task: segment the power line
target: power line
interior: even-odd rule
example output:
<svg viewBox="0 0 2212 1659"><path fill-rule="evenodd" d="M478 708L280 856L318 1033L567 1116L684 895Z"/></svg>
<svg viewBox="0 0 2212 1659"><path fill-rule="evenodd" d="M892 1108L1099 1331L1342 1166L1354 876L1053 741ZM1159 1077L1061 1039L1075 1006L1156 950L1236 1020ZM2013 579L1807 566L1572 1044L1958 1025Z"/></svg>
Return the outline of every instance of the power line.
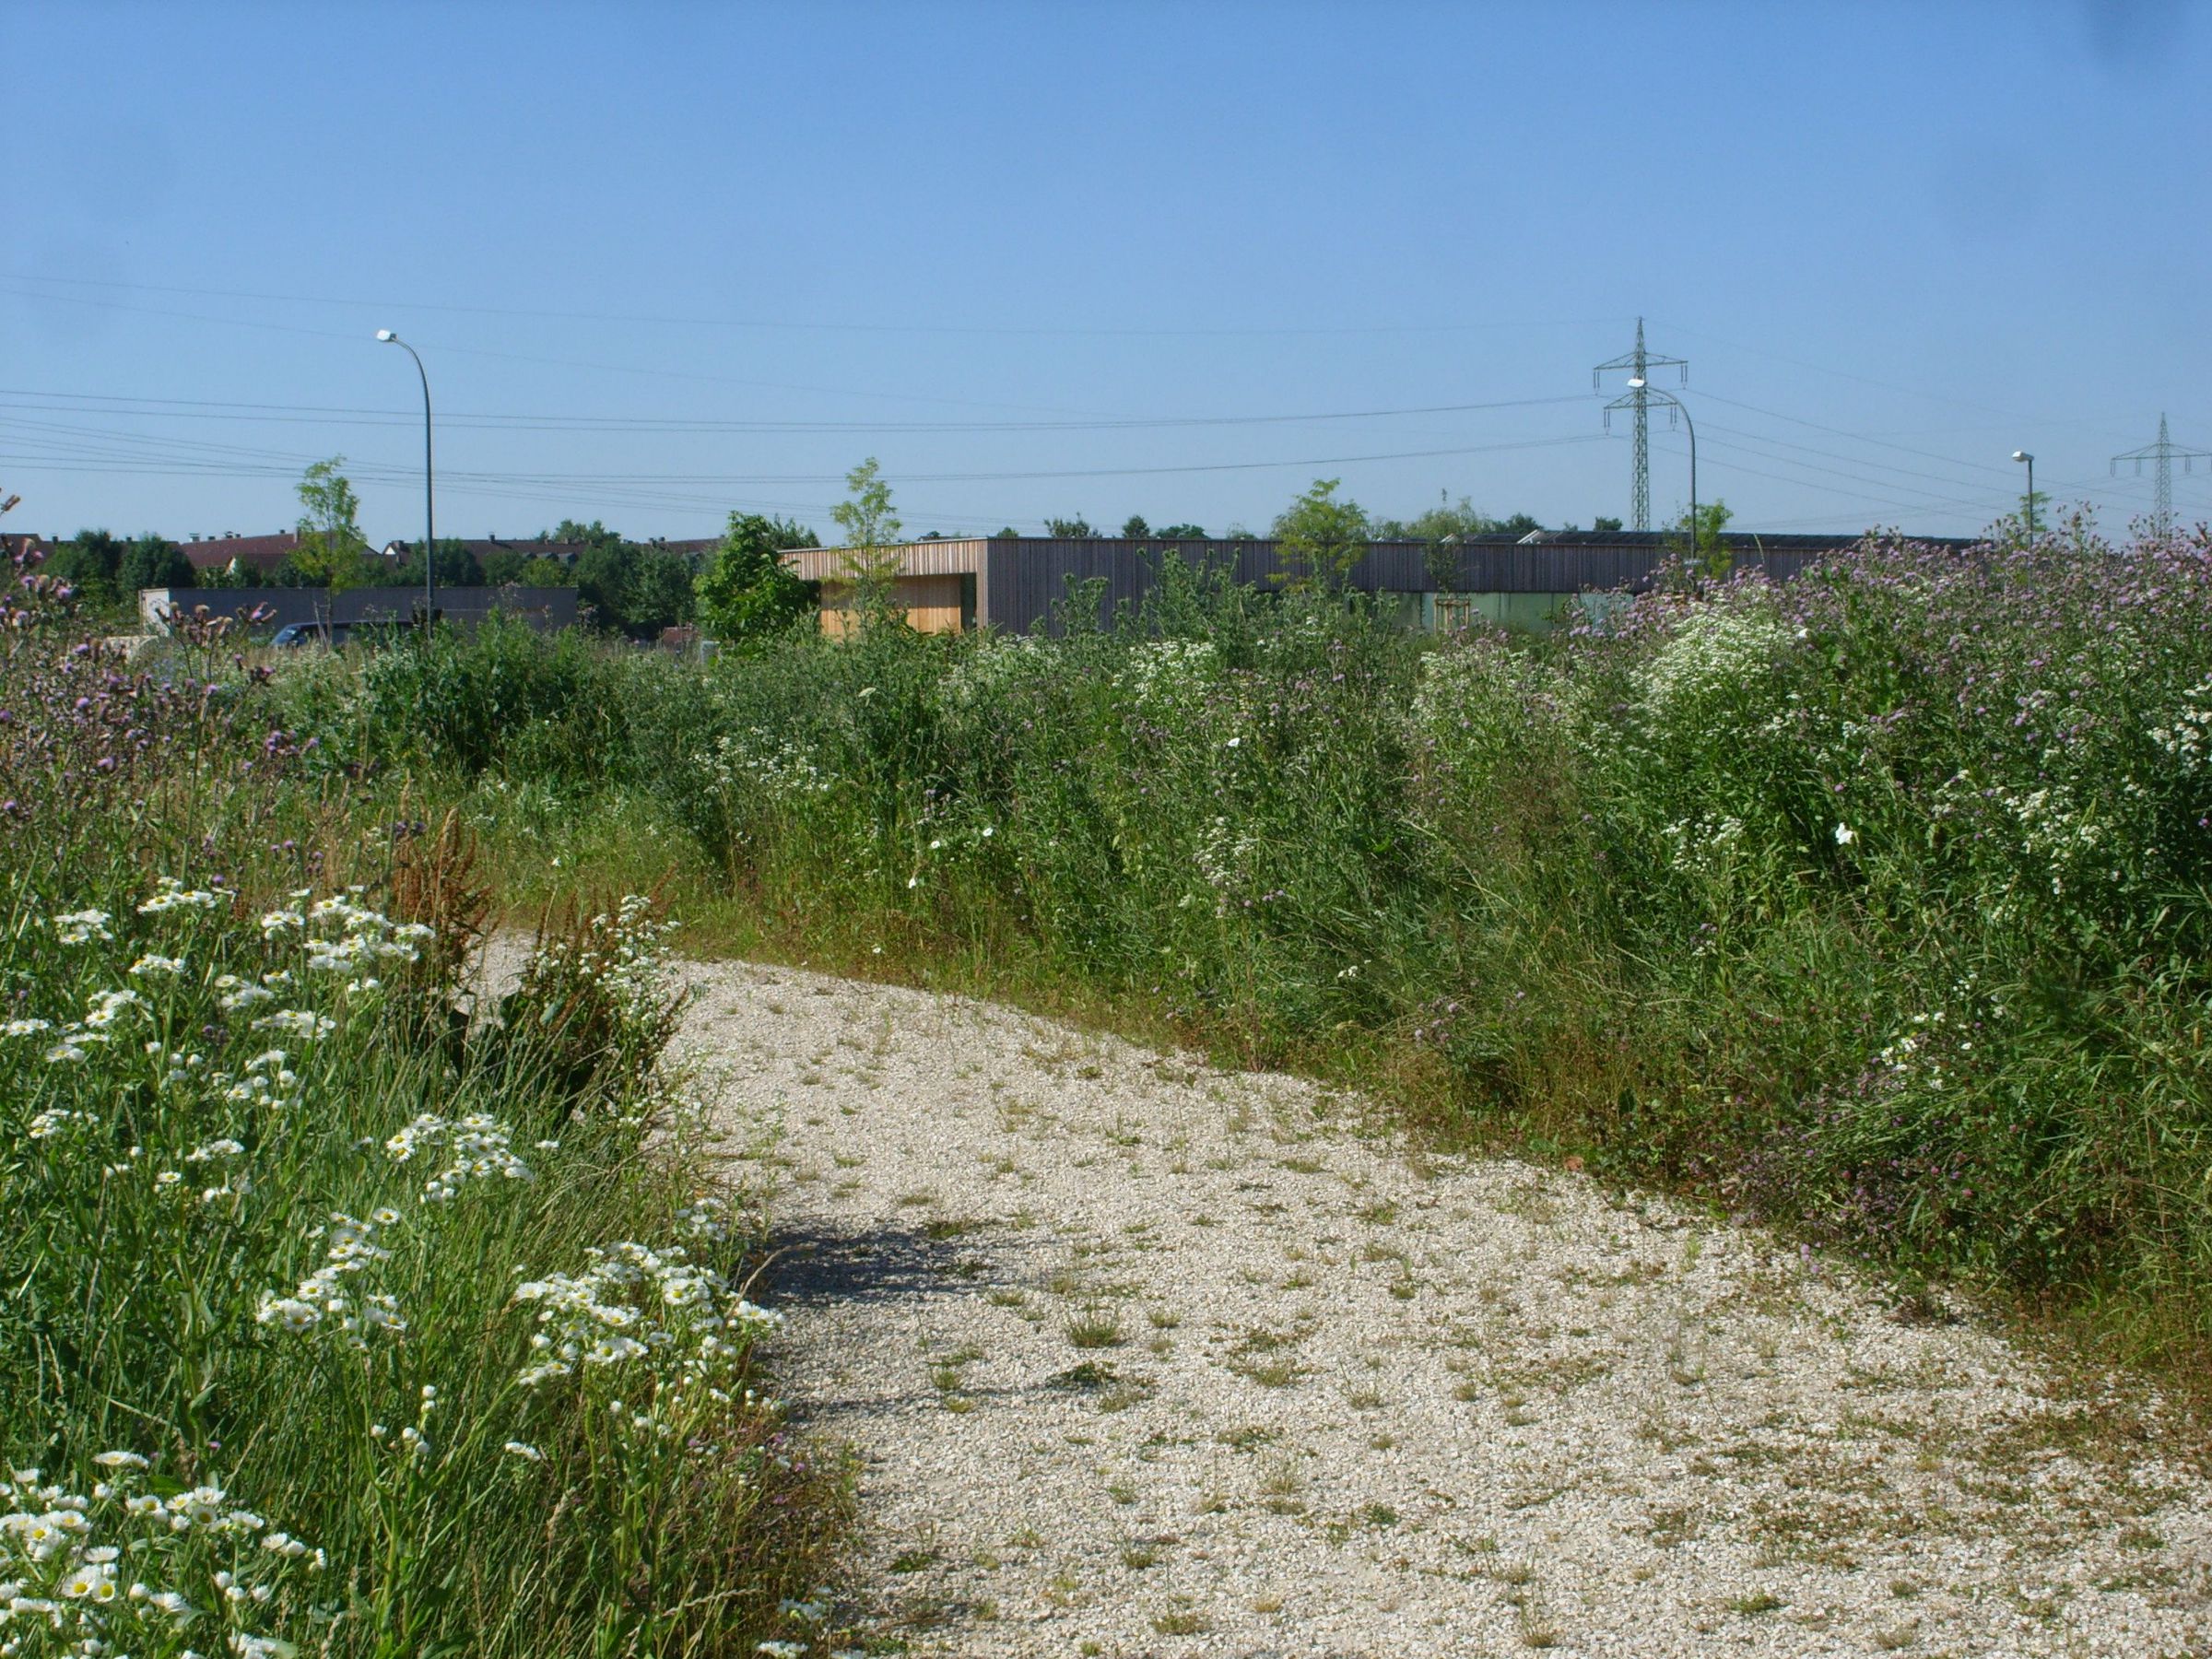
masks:
<svg viewBox="0 0 2212 1659"><path fill-rule="evenodd" d="M1157 476L1247 471L1460 456L1600 442L1596 435L1571 434L1555 437L1418 450L1283 459L1153 465L904 474L901 481L912 484ZM570 469L556 473L453 471L441 472L441 479L467 477L521 482L574 481L618 486L626 484L841 484L844 473L747 475L727 474L581 474ZM103 461L140 458L166 463L158 472L181 462L194 463L194 470L264 474L272 466L297 466L300 458L270 452L240 451L233 462L216 456L174 455L114 450L115 435L24 422L4 421L0 425L21 426L89 439L111 447L89 451L78 458ZM368 477L391 469L394 476L408 476L404 468L386 469L372 462L355 468ZM173 440L148 440L209 450L235 448ZM133 468L115 466L96 469L127 471Z"/></svg>
<svg viewBox="0 0 2212 1659"><path fill-rule="evenodd" d="M454 304L260 292L0 271L0 280L363 310L425 312L456 314L680 327L791 332L1124 338L1343 336L1466 333L1540 327L1593 326L1615 323L1615 317L1389 324L1249 324L1227 327L1124 328L1094 326L832 322L663 315Z"/></svg>
<svg viewBox="0 0 2212 1659"><path fill-rule="evenodd" d="M439 424L489 429L597 432L696 432L712 434L1051 432L1281 425L1406 418L1544 406L1582 402L1578 396L1557 395L1398 407L1263 415L1121 417L1045 421L784 421L672 417L573 417L531 413L457 412L440 414ZM0 407L84 415L302 423L310 418L325 424L414 426L419 419L416 412L359 406L298 405L121 396L0 387L0 398L66 400L54 403L0 403Z"/></svg>

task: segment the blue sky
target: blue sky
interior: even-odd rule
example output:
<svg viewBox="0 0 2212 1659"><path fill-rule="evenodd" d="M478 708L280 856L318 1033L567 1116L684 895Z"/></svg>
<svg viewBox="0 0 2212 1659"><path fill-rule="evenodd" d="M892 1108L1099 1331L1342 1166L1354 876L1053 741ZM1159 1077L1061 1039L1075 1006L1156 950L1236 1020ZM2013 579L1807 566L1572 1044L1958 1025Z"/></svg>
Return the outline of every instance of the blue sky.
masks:
<svg viewBox="0 0 2212 1659"><path fill-rule="evenodd" d="M2149 505L2151 478L2106 476L2170 412L2175 439L2212 450L2212 216L2204 213L2202 88L2212 80L2212 9L2183 5L1515 6L1059 5L443 6L0 4L10 112L0 127L0 488L24 496L10 528L267 532L292 523L300 468L344 453L373 539L419 533L420 406L410 364L371 335L391 325L422 350L439 404L440 532L526 535L572 514L639 535L709 535L739 506L828 524L848 466L879 456L910 531L1035 530L1046 514L1262 527L1312 477L1335 475L1371 512L1409 515L1447 494L1559 524L1628 512L1630 442L1603 426L1590 367L1626 349L1640 313L1655 349L1689 359L1701 492L1755 529L1974 531L2017 498L2016 447L2037 453L2039 488L2093 504L2114 530ZM1654 422L1653 500L1663 517L1687 499L1684 437ZM2183 516L2212 516L2212 465L2174 479Z"/></svg>

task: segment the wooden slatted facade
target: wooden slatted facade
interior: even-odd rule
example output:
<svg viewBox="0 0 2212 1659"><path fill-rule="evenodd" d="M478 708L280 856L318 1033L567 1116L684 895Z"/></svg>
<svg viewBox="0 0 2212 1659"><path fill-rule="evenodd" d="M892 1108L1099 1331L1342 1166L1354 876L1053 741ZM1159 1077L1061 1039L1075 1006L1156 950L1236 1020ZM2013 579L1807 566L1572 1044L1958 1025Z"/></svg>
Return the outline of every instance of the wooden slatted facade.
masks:
<svg viewBox="0 0 2212 1659"><path fill-rule="evenodd" d="M1201 566L1227 566L1240 582L1266 587L1285 574L1275 540L1180 541L1005 537L918 542L897 547L902 587L911 586L915 624L932 631L981 625L1020 633L1044 629L1075 583L1102 581L1101 621L1122 604L1136 604L1150 588L1159 559L1172 556ZM1457 548L1453 580L1440 584L1433 571L1436 549L1425 542L1373 542L1350 572L1350 586L1369 593L1406 595L1423 620L1436 616L1435 594L1517 599L1475 607L1478 612L1526 618L1547 614L1579 594L1641 590L1668 558L1665 535L1548 533L1541 539L1477 538ZM1738 571L1791 580L1822 557L1855 544L1856 536L1731 535L1725 537ZM793 549L783 559L798 575L823 584L824 629L841 633L849 583L848 549ZM953 623L946 578L961 578L972 584L963 615Z"/></svg>

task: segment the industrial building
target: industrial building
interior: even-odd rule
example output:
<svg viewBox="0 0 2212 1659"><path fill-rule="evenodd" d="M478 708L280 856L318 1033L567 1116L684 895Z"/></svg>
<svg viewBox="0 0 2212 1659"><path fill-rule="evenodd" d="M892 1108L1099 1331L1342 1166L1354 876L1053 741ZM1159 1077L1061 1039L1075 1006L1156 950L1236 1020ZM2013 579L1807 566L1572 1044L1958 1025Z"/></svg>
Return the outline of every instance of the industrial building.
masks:
<svg viewBox="0 0 2212 1659"><path fill-rule="evenodd" d="M1239 582L1275 587L1289 574L1271 539L1158 540L998 537L922 541L880 550L895 559L894 601L920 631L962 631L981 626L1022 634L1051 627L1055 607L1067 603L1073 584L1103 582L1099 621L1147 593L1163 557L1229 571ZM1578 594L1639 592L1648 587L1677 542L1671 533L1538 531L1523 537L1475 537L1445 549L1419 541L1373 542L1349 572L1348 586L1394 603L1409 625L1447 626L1477 620L1537 632L1551 626ZM1787 581L1823 557L1857 544L1860 535L1724 534L1735 571ZM799 576L820 584L823 629L842 633L852 606L851 548L788 549L783 561ZM1947 539L1936 544L1964 548L1971 543Z"/></svg>

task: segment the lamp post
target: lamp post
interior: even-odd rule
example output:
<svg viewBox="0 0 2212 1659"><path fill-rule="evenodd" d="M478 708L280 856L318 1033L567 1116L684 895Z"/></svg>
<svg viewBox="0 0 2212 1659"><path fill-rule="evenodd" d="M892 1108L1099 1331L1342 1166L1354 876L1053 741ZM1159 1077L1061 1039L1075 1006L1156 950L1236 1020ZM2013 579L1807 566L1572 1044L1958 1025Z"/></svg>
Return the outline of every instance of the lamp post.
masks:
<svg viewBox="0 0 2212 1659"><path fill-rule="evenodd" d="M1689 524L1693 556L1697 555L1700 531L1698 512L1697 456L1694 423L1685 404L1673 394L1648 384L1644 376L1633 376L1627 382L1630 392L1605 406L1607 418L1614 408L1633 407L1639 397L1662 401L1670 407L1670 416L1678 415L1688 433L1689 445Z"/></svg>
<svg viewBox="0 0 2212 1659"><path fill-rule="evenodd" d="M432 418L430 395L425 370L418 354L392 330L380 328L375 338L381 343L399 345L414 359L421 383L425 416L425 569L424 577L425 606L423 625L426 642L435 617L434 542L434 492L432 457Z"/></svg>
<svg viewBox="0 0 2212 1659"><path fill-rule="evenodd" d="M2023 450L2015 450L2010 458L2016 463L2024 464L2026 467L2027 489L2025 503L2027 537L2031 545L2035 532L2035 495L2033 480L2034 455Z"/></svg>

